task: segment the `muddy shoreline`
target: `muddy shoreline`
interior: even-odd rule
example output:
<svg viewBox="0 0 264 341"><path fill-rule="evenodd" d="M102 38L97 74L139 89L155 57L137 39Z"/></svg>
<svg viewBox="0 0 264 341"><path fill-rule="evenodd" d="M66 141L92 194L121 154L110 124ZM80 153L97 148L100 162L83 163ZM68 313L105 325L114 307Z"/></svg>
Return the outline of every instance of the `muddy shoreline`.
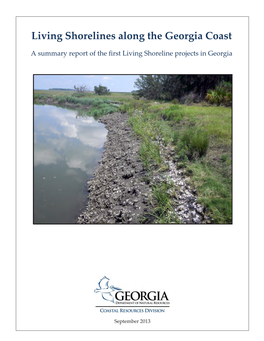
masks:
<svg viewBox="0 0 264 341"><path fill-rule="evenodd" d="M105 149L98 167L94 174L94 178L88 182L88 202L85 210L78 216L77 223L82 224L138 224L146 213L151 210L151 188L145 183L143 179L145 171L139 156L140 141L136 139L133 133L133 129L127 125L128 115L120 113L114 113L101 117L99 122L104 123L108 131L107 138L104 147Z"/></svg>
<svg viewBox="0 0 264 341"><path fill-rule="evenodd" d="M88 200L86 208L79 216L77 220L77 224L127 224L156 223L155 218L153 214L155 206L155 201L152 194L152 185L164 182L173 182L174 186L174 196L173 201L174 209L178 222L184 224L200 224L211 223L203 206L197 203L197 199L196 190L189 185L189 179L184 174L183 169L177 169L177 161L175 161L175 154L174 149L168 146L163 146L162 153L163 159L168 168L166 172L153 172L151 182L145 182L149 175L145 169L139 156L140 140L135 137L132 127L127 124L129 115L121 113L116 113L103 116L99 121L106 125L108 132L101 161L94 174L94 178L88 182Z"/></svg>

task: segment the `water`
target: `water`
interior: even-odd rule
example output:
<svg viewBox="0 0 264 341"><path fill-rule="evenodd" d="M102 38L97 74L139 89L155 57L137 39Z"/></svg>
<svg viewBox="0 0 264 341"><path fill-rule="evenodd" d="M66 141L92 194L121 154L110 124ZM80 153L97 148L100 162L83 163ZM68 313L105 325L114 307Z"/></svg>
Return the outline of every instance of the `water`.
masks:
<svg viewBox="0 0 264 341"><path fill-rule="evenodd" d="M91 178L95 170L102 155L104 143L106 139L107 131L103 124L99 123L92 117L86 117L78 116L78 111L47 105L34 105L34 223L74 223L76 218L85 205L87 198L87 192L86 185L87 179Z"/></svg>

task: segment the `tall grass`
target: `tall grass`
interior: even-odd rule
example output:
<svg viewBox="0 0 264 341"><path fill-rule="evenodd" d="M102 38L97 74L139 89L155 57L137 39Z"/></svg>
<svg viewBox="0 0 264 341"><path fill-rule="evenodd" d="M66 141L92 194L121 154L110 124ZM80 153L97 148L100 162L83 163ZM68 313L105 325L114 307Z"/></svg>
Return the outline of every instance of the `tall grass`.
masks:
<svg viewBox="0 0 264 341"><path fill-rule="evenodd" d="M141 138L140 154L145 167L149 172L150 176L145 177L150 178L153 171L159 169L166 169L162 153L164 146L174 146L175 153L173 158L177 161L177 167L184 167L186 175L190 176L190 183L196 188L199 200L204 206L213 223L232 223L232 186L231 135L232 127L231 108L221 107L212 107L175 105L168 103L156 103L148 101L131 101L122 106L122 110L129 112L130 116L129 121L136 135ZM155 184L153 188L153 195L156 205L153 213L158 221L168 221L173 217L165 212L172 212L173 203L164 186Z"/></svg>
<svg viewBox="0 0 264 341"><path fill-rule="evenodd" d="M232 181L231 176L227 176L220 169L218 170L205 160L201 162L196 161L188 164L187 168L191 173L191 182L195 187L199 194L198 201L207 208L208 212L211 216L213 223L226 224L232 223Z"/></svg>
<svg viewBox="0 0 264 341"><path fill-rule="evenodd" d="M178 124L183 117L183 108L179 108L181 107L178 105L173 105L168 108L164 110L163 109L160 113L162 119L177 122Z"/></svg>
<svg viewBox="0 0 264 341"><path fill-rule="evenodd" d="M186 148L186 153L189 159L197 157L200 157L205 156L209 146L209 136L207 132L206 131L199 128L190 127L190 128L185 129L177 140L176 144L180 149L183 145L183 147ZM174 142L175 140L175 134L174 136Z"/></svg>
<svg viewBox="0 0 264 341"><path fill-rule="evenodd" d="M55 92L56 93L49 91L46 95L42 93L38 93L34 94L34 100L36 101L40 100L45 102L45 101L49 100L48 103L57 104L61 106L72 106L89 110L89 112L84 112L83 111L82 115L86 115L86 113L91 116L97 117L98 118L104 115L115 112L119 110L120 103L110 98L96 96L92 96L89 94L73 93L69 95L69 91L59 92L59 94Z"/></svg>
<svg viewBox="0 0 264 341"><path fill-rule="evenodd" d="M153 198L154 198L156 202L156 206L154 210L153 215L155 216L156 220L157 223L166 224L175 223L179 223L179 219L177 217L173 207L173 202L171 199L171 195L169 195L168 191L172 186L173 185L168 183L164 182L156 186L155 184L153 187Z"/></svg>
<svg viewBox="0 0 264 341"><path fill-rule="evenodd" d="M179 219L176 215L173 205L173 201L171 199L171 194L168 193L172 186L172 184L165 182L158 184L152 184L152 202L153 210L147 214L142 218L142 223L148 223L169 224L173 223L175 224L179 223Z"/></svg>

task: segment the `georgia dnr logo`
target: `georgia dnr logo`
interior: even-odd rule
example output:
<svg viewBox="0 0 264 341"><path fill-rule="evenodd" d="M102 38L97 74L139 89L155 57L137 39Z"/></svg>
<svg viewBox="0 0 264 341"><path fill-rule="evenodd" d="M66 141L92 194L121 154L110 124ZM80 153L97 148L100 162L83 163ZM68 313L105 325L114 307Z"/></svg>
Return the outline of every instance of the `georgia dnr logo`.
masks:
<svg viewBox="0 0 264 341"><path fill-rule="evenodd" d="M116 291L122 290L122 289L112 286L114 285L109 286L109 277L108 279L105 275L98 283L99 289L95 289L94 292L96 293L100 293L103 299L114 303L114 297L112 294Z"/></svg>
<svg viewBox="0 0 264 341"><path fill-rule="evenodd" d="M96 293L100 293L103 299L110 302L117 304L122 304L121 303L125 304L127 302L131 302L128 304L144 304L144 302L148 302L148 304L169 304L169 300L165 291L124 291L121 289L114 286L113 285L109 286L110 279L105 276L98 283L99 288L97 288L93 291Z"/></svg>

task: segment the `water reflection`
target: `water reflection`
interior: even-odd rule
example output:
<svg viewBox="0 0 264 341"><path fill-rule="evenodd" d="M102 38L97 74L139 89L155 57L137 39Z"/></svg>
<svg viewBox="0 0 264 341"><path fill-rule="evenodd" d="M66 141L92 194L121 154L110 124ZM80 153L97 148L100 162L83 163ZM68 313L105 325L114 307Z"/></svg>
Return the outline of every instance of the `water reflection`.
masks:
<svg viewBox="0 0 264 341"><path fill-rule="evenodd" d="M78 116L78 111L52 106L34 105L34 223L72 223L76 217L77 213L84 205L87 193L86 194L85 185L87 178L91 177L101 157L104 143L106 139L107 131L102 123L98 123L93 117L88 117Z"/></svg>

